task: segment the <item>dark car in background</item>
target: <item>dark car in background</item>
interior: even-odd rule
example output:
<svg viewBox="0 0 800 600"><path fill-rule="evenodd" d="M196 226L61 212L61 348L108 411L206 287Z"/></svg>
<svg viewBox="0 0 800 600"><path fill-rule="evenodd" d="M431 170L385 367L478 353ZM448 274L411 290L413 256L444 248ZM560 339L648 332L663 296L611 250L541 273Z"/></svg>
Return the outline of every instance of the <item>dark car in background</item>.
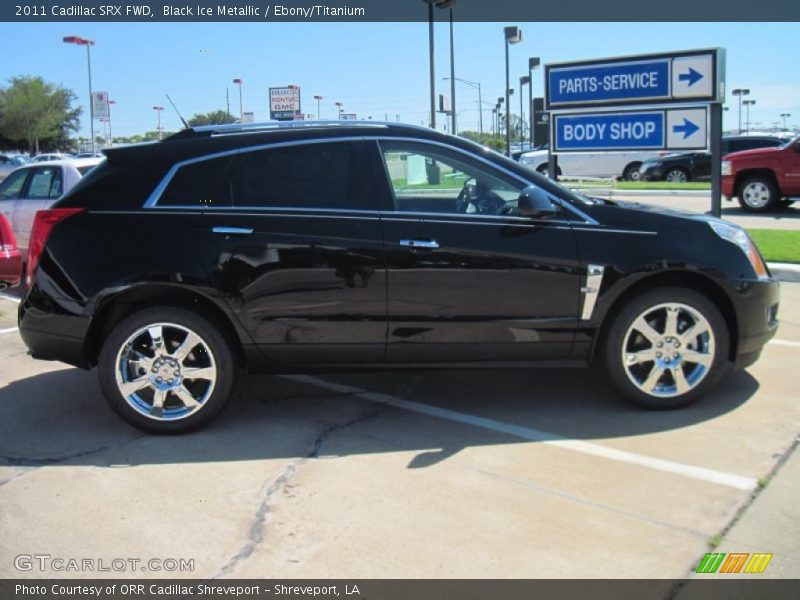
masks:
<svg viewBox="0 0 800 600"><path fill-rule="evenodd" d="M165 433L193 430L211 421L229 401L238 372L295 372L412 369L493 368L600 363L622 395L646 408L671 409L696 401L722 381L729 367L751 365L777 329L778 287L753 242L741 227L712 217L579 196L510 159L474 143L425 128L377 122L353 124L343 121L290 125L232 125L188 129L153 144L106 150L107 157L51 208L38 211L30 241L27 274L32 283L19 308L19 331L32 356L96 369L109 405L124 419L143 430Z"/></svg>
<svg viewBox="0 0 800 600"><path fill-rule="evenodd" d="M638 170L642 181L665 181L677 183L692 181L706 181L711 179L711 153L703 151L677 154L671 154L645 161ZM724 158L729 153L745 150L773 147L777 147L785 143L785 139L769 136L727 136L722 138L721 147L721 154Z"/></svg>

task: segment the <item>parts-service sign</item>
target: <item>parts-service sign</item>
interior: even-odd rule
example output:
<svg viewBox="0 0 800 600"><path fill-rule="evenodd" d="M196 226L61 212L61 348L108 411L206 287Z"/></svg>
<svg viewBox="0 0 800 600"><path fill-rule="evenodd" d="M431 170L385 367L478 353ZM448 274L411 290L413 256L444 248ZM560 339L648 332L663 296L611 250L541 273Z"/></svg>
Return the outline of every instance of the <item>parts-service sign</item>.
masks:
<svg viewBox="0 0 800 600"><path fill-rule="evenodd" d="M293 120L295 116L301 113L300 94L300 90L299 86L288 86L284 87L269 88L270 117L274 120Z"/></svg>

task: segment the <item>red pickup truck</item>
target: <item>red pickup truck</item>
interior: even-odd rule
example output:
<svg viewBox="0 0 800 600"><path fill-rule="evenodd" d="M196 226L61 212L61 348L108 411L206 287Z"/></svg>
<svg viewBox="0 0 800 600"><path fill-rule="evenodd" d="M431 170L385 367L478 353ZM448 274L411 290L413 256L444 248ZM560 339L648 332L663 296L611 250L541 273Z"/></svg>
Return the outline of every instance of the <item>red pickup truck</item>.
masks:
<svg viewBox="0 0 800 600"><path fill-rule="evenodd" d="M722 162L722 192L729 200L737 197L743 209L750 212L765 212L776 209L783 205L787 205L800 198L800 138L796 138L777 148L764 148L737 152L727 155Z"/></svg>

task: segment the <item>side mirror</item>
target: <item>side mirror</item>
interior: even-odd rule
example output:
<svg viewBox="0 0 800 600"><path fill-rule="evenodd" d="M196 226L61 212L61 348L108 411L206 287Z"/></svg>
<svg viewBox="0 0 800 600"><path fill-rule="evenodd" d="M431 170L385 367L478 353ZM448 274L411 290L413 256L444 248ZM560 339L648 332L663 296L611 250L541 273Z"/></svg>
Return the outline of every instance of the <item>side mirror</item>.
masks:
<svg viewBox="0 0 800 600"><path fill-rule="evenodd" d="M541 219L549 218L557 214L558 210L556 206L551 200L548 194L540 188L535 186L526 186L521 193L518 202L518 214L522 216Z"/></svg>

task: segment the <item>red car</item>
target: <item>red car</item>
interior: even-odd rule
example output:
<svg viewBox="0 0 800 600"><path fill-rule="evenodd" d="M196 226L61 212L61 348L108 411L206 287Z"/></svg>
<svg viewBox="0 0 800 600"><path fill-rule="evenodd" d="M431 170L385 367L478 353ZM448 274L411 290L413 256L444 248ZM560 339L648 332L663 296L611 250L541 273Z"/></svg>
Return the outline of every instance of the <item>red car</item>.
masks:
<svg viewBox="0 0 800 600"><path fill-rule="evenodd" d="M19 285L21 277L22 263L21 255L17 247L14 235L11 227L6 217L0 214L0 289Z"/></svg>
<svg viewBox="0 0 800 600"><path fill-rule="evenodd" d="M796 138L776 148L763 148L730 153L722 162L722 192L728 199L737 198L742 208L749 212L766 212L778 208L781 204L787 205L800 198L800 138Z"/></svg>

